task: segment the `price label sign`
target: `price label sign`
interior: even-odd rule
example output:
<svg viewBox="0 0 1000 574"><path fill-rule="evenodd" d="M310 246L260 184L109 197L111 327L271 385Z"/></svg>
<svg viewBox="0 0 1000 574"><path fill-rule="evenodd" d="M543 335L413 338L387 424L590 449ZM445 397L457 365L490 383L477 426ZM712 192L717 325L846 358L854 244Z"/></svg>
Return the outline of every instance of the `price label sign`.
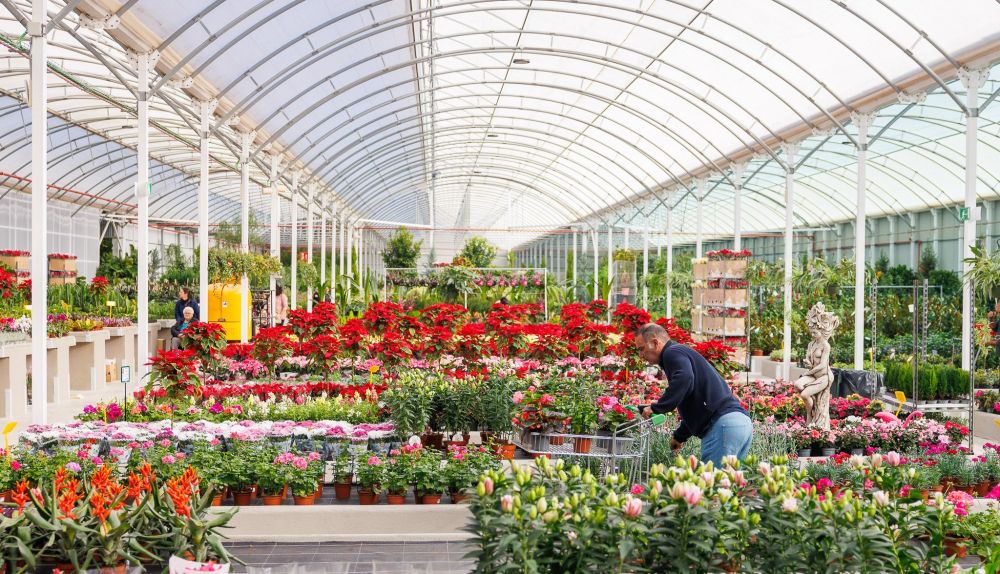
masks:
<svg viewBox="0 0 1000 574"><path fill-rule="evenodd" d="M130 376L131 370L129 365L123 365L120 370L120 380L122 383L126 383L130 382Z"/></svg>

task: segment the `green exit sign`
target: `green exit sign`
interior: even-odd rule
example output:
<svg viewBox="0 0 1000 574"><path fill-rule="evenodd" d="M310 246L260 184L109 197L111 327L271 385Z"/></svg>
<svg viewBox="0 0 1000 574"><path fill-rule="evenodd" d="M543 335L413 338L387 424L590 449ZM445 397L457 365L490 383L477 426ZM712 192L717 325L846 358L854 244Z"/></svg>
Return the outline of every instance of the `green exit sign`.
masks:
<svg viewBox="0 0 1000 574"><path fill-rule="evenodd" d="M970 209L967 207L960 207L959 210L959 216L958 218L960 222L965 222L970 220Z"/></svg>

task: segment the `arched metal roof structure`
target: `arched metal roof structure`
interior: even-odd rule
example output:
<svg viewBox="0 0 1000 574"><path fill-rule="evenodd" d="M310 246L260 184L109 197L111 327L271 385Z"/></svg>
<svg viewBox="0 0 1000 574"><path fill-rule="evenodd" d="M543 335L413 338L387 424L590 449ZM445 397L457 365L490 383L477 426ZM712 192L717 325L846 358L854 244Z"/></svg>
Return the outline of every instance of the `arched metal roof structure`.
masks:
<svg viewBox="0 0 1000 574"><path fill-rule="evenodd" d="M584 223L662 225L669 206L679 233L694 229L694 179L706 178L706 235L732 233L733 162L747 162L743 224L750 230L778 229L783 223L784 142L801 142L796 223L806 225L849 219L854 215L853 169L856 134L849 114L877 110L870 155L869 213L875 215L957 203L962 197L964 88L955 78L962 67L991 65L1000 53L1000 5L990 0L952 2L888 0L794 2L787 0L294 0L50 0L49 15L57 20L49 36L50 180L56 196L127 217L134 211L136 71L128 65L128 50L160 53L151 85L153 219L194 221L198 180L198 100L219 99L211 127L211 217L218 222L239 214L239 133L256 129L251 164L251 204L262 222L269 220L269 154L281 155L280 185L287 198L293 169L329 208L347 217L455 227L541 229ZM31 171L26 109L28 0L0 0L0 93L0 185L24 188ZM1000 170L1000 107L981 105L979 194L995 198ZM980 95L984 105L996 98L1000 82L995 69ZM517 241L530 240L538 231L517 233Z"/></svg>

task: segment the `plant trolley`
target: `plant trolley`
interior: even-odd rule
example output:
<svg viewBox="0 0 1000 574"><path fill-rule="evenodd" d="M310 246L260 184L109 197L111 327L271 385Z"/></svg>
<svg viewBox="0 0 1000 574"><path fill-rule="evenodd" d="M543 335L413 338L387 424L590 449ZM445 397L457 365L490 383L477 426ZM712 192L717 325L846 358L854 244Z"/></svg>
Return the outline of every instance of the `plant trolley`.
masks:
<svg viewBox="0 0 1000 574"><path fill-rule="evenodd" d="M574 459L583 459L582 463L590 462L592 469L601 477L621 472L633 483L641 483L647 480L650 463L650 446L652 433L661 432L666 419L665 415L655 415L648 420L640 417L621 425L612 433L592 435L525 431L515 438L515 444L534 458L541 456Z"/></svg>

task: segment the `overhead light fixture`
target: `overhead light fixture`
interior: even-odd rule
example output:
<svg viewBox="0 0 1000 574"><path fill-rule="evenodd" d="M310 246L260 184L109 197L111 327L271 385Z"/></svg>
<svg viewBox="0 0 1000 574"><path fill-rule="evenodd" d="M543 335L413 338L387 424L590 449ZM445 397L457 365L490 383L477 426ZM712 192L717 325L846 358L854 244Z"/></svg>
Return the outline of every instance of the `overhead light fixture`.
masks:
<svg viewBox="0 0 1000 574"><path fill-rule="evenodd" d="M472 174L481 174L482 172L483 171L477 170L473 170Z"/></svg>
<svg viewBox="0 0 1000 574"><path fill-rule="evenodd" d="M499 137L498 134L487 134L486 138L497 138Z"/></svg>
<svg viewBox="0 0 1000 574"><path fill-rule="evenodd" d="M530 60L525 58L517 58L513 59L513 64L519 65L523 65L530 64Z"/></svg>

